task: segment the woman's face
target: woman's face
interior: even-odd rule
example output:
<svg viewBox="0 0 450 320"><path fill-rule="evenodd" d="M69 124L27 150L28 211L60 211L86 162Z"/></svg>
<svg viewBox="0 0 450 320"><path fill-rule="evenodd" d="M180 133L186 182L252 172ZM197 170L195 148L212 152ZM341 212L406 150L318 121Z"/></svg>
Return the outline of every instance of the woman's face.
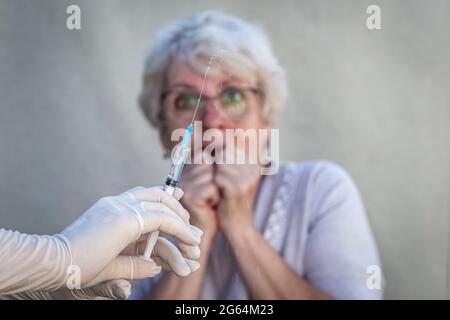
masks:
<svg viewBox="0 0 450 320"><path fill-rule="evenodd" d="M261 111L263 99L255 81L240 79L222 72L209 73L205 81L200 106L196 113L195 109L205 75L197 73L186 63L174 60L168 72L165 93L162 100L164 128L161 133L161 140L166 149L171 150L179 141L170 141L171 134L175 129L186 128L191 121L195 113L195 121L201 121L203 132L212 128L220 130L225 138L225 129L252 129L269 128L267 122L263 120ZM203 141L203 147L211 143L211 141Z"/></svg>

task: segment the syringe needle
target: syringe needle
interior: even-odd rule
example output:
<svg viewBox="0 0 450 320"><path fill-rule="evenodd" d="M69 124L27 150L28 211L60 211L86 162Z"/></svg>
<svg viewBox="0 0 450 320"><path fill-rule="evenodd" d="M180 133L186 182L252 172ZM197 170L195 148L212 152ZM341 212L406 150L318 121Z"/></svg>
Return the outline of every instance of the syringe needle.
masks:
<svg viewBox="0 0 450 320"><path fill-rule="evenodd" d="M204 87L206 80L211 64L215 57L213 56L211 56L203 79L201 88L199 96L197 100L197 103L191 122L192 125L195 119L195 116L199 107Z"/></svg>

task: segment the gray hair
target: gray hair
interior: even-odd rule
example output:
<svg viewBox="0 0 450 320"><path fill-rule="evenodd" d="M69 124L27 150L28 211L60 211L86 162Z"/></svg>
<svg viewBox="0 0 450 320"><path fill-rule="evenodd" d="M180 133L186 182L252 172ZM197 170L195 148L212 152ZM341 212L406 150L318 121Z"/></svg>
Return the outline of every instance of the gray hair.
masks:
<svg viewBox="0 0 450 320"><path fill-rule="evenodd" d="M265 33L259 28L236 17L213 11L205 11L176 21L166 26L159 31L156 37L155 42L146 59L143 80L143 86L139 98L140 107L151 124L159 129L163 127L161 107L161 95L164 89L167 73L173 59L187 62L194 70L202 74L207 66L209 57L219 58L221 70L246 79L251 77L256 79L264 97L262 112L263 119L269 122L273 122L279 110L283 106L287 96L287 83L284 70L274 55L269 41Z"/></svg>

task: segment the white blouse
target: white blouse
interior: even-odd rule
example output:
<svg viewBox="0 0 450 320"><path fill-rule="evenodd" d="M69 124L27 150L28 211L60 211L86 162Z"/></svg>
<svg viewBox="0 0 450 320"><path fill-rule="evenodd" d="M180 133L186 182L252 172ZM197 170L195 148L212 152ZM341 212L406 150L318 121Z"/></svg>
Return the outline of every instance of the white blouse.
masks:
<svg viewBox="0 0 450 320"><path fill-rule="evenodd" d="M255 225L264 237L295 272L317 288L338 299L382 299L384 283L378 252L360 195L351 177L343 168L329 161L316 160L306 162L281 164L277 174L264 177L258 193L254 214ZM211 252L201 295L201 299L248 299L244 283L240 276L231 251L223 237L219 234ZM131 299L143 299L152 291L152 286L160 280L162 275L153 278L133 282Z"/></svg>

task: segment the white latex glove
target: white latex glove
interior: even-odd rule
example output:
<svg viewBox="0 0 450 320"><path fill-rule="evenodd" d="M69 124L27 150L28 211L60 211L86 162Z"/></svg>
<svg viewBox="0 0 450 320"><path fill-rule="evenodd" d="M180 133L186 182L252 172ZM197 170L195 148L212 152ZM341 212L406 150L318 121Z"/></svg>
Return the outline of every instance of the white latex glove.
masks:
<svg viewBox="0 0 450 320"><path fill-rule="evenodd" d="M133 243L144 235L157 230L174 237L186 247L194 248L199 245L202 232L188 223L189 215L176 199L166 194L159 188L145 188L139 187L115 197L105 197L99 201L59 235L49 236L26 235L16 232L0 229L0 294L13 294L18 292L39 290L52 291L66 288L67 283L77 284L77 280L82 288L93 286L101 282L114 279L139 279L156 275L161 269L153 259L147 260L136 255L139 251L139 243ZM199 267L198 263L182 256L179 251L159 243L167 241L159 239L153 254L164 267L169 267L183 277ZM183 193L178 190L178 197ZM134 253L129 252L134 248ZM68 270L69 265L73 268Z"/></svg>
<svg viewBox="0 0 450 320"><path fill-rule="evenodd" d="M100 283L90 288L81 289L50 291L34 291L24 292L8 295L0 295L0 300L127 300L131 293L131 284L128 280L122 279L112 280Z"/></svg>
<svg viewBox="0 0 450 320"><path fill-rule="evenodd" d="M170 236L170 234L164 232L160 232L160 236L157 241L153 250L152 255L153 260L157 261L158 265L162 265L164 271L173 271L180 276L187 276L190 272L186 265L182 263L182 257L186 257L184 259L187 263L192 271L197 270L200 266L197 261L192 261L200 258L200 249L198 245L190 245L176 238L177 242L178 248L162 237L165 236ZM123 253L124 254L132 255L134 253L137 255L143 255L147 242L148 235L144 235L137 241L126 248ZM136 200L141 201L145 201L146 197L146 190L142 188L136 188L131 190L131 196ZM176 188L173 197L180 201L184 193L180 188ZM194 226L190 227L194 229L195 234L196 233L204 234L201 230ZM189 224L189 215L184 217L185 223Z"/></svg>

